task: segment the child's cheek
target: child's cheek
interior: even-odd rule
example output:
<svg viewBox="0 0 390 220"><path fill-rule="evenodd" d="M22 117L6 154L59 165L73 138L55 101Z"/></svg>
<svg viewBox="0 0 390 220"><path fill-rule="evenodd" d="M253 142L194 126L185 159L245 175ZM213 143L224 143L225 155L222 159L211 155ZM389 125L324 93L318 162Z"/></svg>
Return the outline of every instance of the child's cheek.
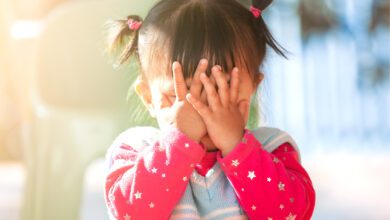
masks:
<svg viewBox="0 0 390 220"><path fill-rule="evenodd" d="M172 107L176 100L176 97L174 96L164 95L163 99L162 97L160 101L161 103L161 108L168 108Z"/></svg>

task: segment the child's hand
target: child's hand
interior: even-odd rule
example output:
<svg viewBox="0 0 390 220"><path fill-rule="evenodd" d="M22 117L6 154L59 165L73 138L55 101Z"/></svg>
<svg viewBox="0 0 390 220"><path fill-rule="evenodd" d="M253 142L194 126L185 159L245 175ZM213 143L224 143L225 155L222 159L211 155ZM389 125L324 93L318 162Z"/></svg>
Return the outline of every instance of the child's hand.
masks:
<svg viewBox="0 0 390 220"><path fill-rule="evenodd" d="M227 155L241 140L243 136L245 127L244 116L248 103L243 102L237 107L237 102L239 82L239 71L237 67L232 70L230 88L227 82L226 76L222 72L219 66L212 67L212 73L216 81L218 88L218 93L216 90L214 85L204 72L200 75L200 79L205 89L207 96L208 106L203 103L199 98L195 97L191 94L186 95L188 100L199 113L202 117L206 125L208 134L216 146L222 153L223 155Z"/></svg>
<svg viewBox="0 0 390 220"><path fill-rule="evenodd" d="M199 142L200 140L207 132L205 124L200 116L196 110L187 102L186 97L188 91L186 83L184 79L181 65L177 62L174 62L172 66L173 74L174 88L176 97L175 101L171 107L162 109L158 113L158 117L160 121L163 120L163 124L170 124L176 127L187 136L193 140ZM194 75L194 79L190 87L191 94L195 97L199 97L202 89L202 84L199 80L199 75L207 70L208 62L204 60L201 60L198 66Z"/></svg>

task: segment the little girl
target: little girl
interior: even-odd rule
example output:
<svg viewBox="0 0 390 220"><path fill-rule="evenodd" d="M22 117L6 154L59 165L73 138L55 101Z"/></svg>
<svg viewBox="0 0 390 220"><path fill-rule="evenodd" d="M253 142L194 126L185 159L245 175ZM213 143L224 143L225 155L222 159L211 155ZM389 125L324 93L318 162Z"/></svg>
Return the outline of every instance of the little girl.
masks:
<svg viewBox="0 0 390 220"><path fill-rule="evenodd" d="M263 79L263 75L259 70L266 54L266 45L283 55L283 51L269 32L260 13L272 2L268 0L254 1L249 10L234 0L160 0L149 12L144 20L134 15L125 20L116 21L114 36L111 48L122 51L119 59L122 64L134 55L140 63L141 73L135 85L136 91L152 116L158 120L159 129L151 127L134 127L124 132L114 141L107 154L110 169L106 180L105 197L111 218L125 220L194 219L290 219L310 219L314 209L315 193L309 176L301 165L297 146L288 134L277 129L263 127L251 131L246 128L252 96Z"/></svg>

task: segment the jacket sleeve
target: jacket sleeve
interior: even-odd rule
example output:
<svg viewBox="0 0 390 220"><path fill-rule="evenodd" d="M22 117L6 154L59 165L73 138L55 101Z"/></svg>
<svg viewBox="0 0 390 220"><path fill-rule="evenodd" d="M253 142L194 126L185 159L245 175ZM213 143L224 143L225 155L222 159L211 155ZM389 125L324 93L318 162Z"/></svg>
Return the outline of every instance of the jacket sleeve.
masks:
<svg viewBox="0 0 390 220"><path fill-rule="evenodd" d="M284 143L271 153L264 150L261 144L250 131L246 131L242 140L235 148L235 149L224 158L219 153L218 160L219 162L234 189L240 204L250 219L277 219L296 220L301 219L306 220L311 218L315 203L315 193L310 178L298 160L298 154L292 146L288 143Z"/></svg>
<svg viewBox="0 0 390 220"><path fill-rule="evenodd" d="M154 142L144 146L132 146L128 143L116 140L110 149L107 158L110 164L110 168L105 183L105 200L111 217L122 220L130 220L168 219L173 209L182 196L184 192L190 176L194 168L194 164L198 163L204 156L205 150L197 143L188 138L176 128L171 127L163 131L161 138ZM135 136L133 137L126 137L126 139L139 138Z"/></svg>

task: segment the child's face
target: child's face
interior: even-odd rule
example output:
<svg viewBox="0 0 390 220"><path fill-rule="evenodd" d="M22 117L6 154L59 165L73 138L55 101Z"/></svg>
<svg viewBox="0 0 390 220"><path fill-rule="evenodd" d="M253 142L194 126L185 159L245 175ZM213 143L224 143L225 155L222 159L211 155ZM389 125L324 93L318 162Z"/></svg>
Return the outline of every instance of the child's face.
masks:
<svg viewBox="0 0 390 220"><path fill-rule="evenodd" d="M170 108L174 103L176 98L174 88L173 79L171 75L166 77L162 77L148 81L148 87L143 89L149 89L149 91L137 91L142 93L149 92L149 108L150 112L156 112L164 108ZM238 99L238 106L242 102L250 103L251 97L256 90L259 83L254 83L253 79L248 71L240 70L240 79ZM214 146L207 134L200 141L206 146ZM206 95L204 91L202 91L201 98L203 102L207 104L207 100ZM246 125L249 115L249 107L248 110L243 116ZM186 79L186 84L189 89L191 84L192 79ZM230 79L230 72L227 76L228 79ZM159 120L158 119L159 123L164 120ZM164 127L161 124L160 127ZM210 78L213 80L213 77Z"/></svg>
<svg viewBox="0 0 390 220"><path fill-rule="evenodd" d="M156 79L149 82L150 89L152 98L152 104L153 108L158 109L166 108L172 106L176 98L174 88L173 80L172 76L168 76L163 79ZM249 103L251 99L252 94L256 91L257 87L253 81L252 77L250 76L249 72L245 71L240 71L240 81L238 99L238 105L242 101L246 101ZM206 95L203 90L201 97L204 102L207 103ZM187 87L190 88L192 79L186 79ZM226 78L230 79L230 74L228 74ZM213 76L209 77L212 79L214 83ZM247 117L244 118L247 120Z"/></svg>

